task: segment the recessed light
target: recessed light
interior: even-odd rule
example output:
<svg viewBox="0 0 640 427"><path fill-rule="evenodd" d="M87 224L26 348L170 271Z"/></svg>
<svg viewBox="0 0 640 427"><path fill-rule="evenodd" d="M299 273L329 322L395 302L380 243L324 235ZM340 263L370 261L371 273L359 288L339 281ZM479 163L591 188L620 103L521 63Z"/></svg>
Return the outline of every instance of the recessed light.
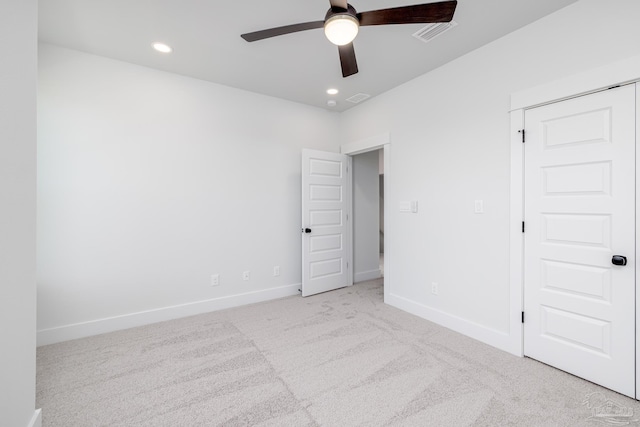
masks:
<svg viewBox="0 0 640 427"><path fill-rule="evenodd" d="M338 103L334 100L328 100L327 103L328 107L335 107L337 104Z"/></svg>
<svg viewBox="0 0 640 427"><path fill-rule="evenodd" d="M157 42L152 44L153 48L158 51L164 53L168 53L172 52L172 48L164 43Z"/></svg>
<svg viewBox="0 0 640 427"><path fill-rule="evenodd" d="M331 88L327 90L327 94L331 95L335 95L339 93L339 91L338 90L334 88Z"/></svg>

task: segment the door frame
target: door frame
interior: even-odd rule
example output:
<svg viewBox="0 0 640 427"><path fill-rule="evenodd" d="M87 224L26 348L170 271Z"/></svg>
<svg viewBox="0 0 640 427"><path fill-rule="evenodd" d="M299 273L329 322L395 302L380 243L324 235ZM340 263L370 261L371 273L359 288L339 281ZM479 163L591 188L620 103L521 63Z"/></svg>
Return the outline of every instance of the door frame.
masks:
<svg viewBox="0 0 640 427"><path fill-rule="evenodd" d="M640 82L640 55L538 86L517 92L511 94L510 123L510 206L509 223L510 267L509 278L510 302L509 313L510 343L508 352L524 357L524 329L522 321L522 313L524 309L524 236L522 232L522 222L524 218L524 151L521 131L524 127L525 110L605 90L616 86ZM636 297L636 366L640 366L640 346L638 334L640 330L640 317L637 312L640 305L640 291L636 290ZM640 88L636 85L636 144L640 144L640 94ZM636 254L640 253L640 197L636 197ZM636 195L640 194L640 174L636 173ZM636 171L640 170L640 155L636 149ZM640 375L636 374L636 390L640 392ZM636 289L638 285L638 279L636 274Z"/></svg>
<svg viewBox="0 0 640 427"><path fill-rule="evenodd" d="M383 149L384 173L384 227L385 231L384 236L384 249L385 253L384 260L384 302L386 303L391 292L392 286L392 271L390 267L393 247L392 242L393 233L392 232L390 203L387 200L394 200L392 192L391 181L391 142L389 133L384 133L367 138L358 140L345 144L340 147L340 152L352 157L356 155L380 149ZM352 221L351 225L352 231L356 221Z"/></svg>

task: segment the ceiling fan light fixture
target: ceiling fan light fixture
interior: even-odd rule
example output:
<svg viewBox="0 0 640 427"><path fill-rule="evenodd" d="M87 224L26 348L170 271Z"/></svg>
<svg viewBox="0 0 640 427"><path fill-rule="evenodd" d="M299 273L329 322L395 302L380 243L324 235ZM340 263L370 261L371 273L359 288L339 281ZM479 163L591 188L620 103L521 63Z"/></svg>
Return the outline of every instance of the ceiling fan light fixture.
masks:
<svg viewBox="0 0 640 427"><path fill-rule="evenodd" d="M338 46L346 45L352 42L358 33L359 25L358 19L349 14L336 14L327 19L324 26L325 35L330 42Z"/></svg>

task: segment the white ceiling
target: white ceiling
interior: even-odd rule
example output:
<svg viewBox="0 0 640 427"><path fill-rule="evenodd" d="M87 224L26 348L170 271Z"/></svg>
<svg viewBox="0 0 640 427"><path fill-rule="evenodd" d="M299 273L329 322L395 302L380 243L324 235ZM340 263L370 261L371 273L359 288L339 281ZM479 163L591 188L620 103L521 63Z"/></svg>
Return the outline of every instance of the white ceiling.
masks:
<svg viewBox="0 0 640 427"><path fill-rule="evenodd" d="M250 43L241 39L240 34L295 23L322 20L329 7L329 0L43 0L39 5L39 37L41 41L136 64L176 73L336 111L343 111L355 105L344 100L358 93L377 95L431 70L576 1L572 0L459 0L454 19L458 25L427 44L410 36L425 25L420 24L362 27L354 43L360 73L342 79L337 47L325 39L322 29L306 31ZM416 0L349 0L358 12L429 2ZM151 48L151 43L157 41L167 43L175 50L169 55L158 53ZM325 94L329 86L341 90L335 97ZM327 99L334 99L339 103L333 108L327 107Z"/></svg>

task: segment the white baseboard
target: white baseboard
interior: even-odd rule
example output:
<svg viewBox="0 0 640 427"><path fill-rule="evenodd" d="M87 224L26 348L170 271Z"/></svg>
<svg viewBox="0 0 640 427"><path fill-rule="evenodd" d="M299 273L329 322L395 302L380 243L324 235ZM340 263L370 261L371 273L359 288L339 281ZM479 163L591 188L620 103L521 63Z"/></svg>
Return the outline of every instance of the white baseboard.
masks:
<svg viewBox="0 0 640 427"><path fill-rule="evenodd" d="M294 284L280 287L200 301L129 314L100 319L37 331L37 345L41 346L130 328L215 311L299 294L300 284Z"/></svg>
<svg viewBox="0 0 640 427"><path fill-rule="evenodd" d="M27 426L28 427L41 427L42 425L42 413L41 409L37 409L34 413L34 414L30 422Z"/></svg>
<svg viewBox="0 0 640 427"><path fill-rule="evenodd" d="M517 356L521 356L521 345L518 341L518 337L513 334L487 327L477 323L424 305L400 296L391 293L385 300L385 303L430 321L497 348Z"/></svg>
<svg viewBox="0 0 640 427"><path fill-rule="evenodd" d="M375 270L366 271L362 272L358 272L354 274L354 283L371 280L377 279L383 276L379 269L375 269Z"/></svg>

